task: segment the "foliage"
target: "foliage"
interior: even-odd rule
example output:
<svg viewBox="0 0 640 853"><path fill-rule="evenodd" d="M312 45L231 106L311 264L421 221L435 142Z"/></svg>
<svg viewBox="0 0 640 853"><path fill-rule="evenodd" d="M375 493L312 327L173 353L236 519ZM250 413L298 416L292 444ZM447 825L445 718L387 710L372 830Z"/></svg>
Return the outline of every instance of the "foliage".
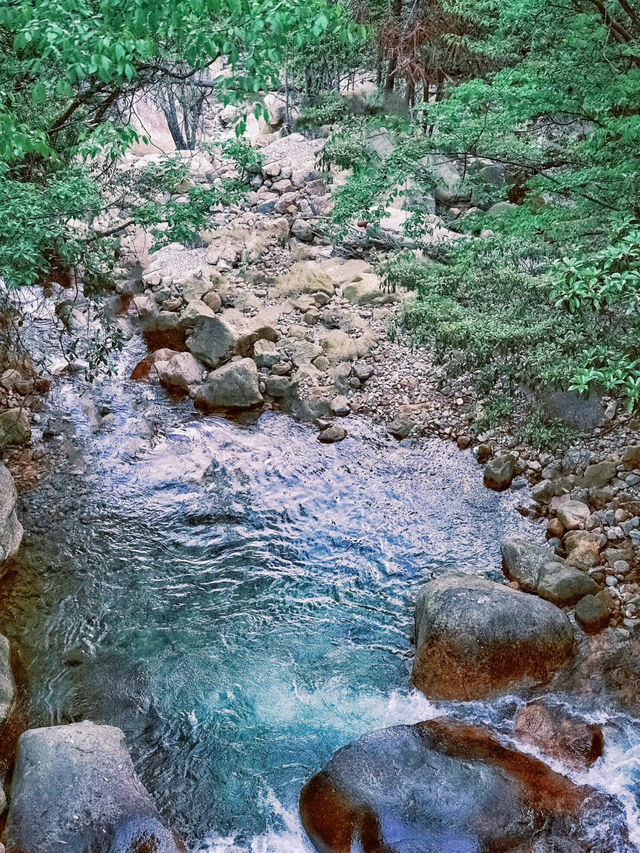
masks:
<svg viewBox="0 0 640 853"><path fill-rule="evenodd" d="M541 408L535 407L530 416L518 429L518 436L519 440L541 451L554 451L570 442L575 435L575 430L561 421L547 416Z"/></svg>
<svg viewBox="0 0 640 853"><path fill-rule="evenodd" d="M481 414L475 419L474 428L476 433L481 434L486 431L493 429L512 415L515 409L515 404L512 398L499 394L493 394L483 403Z"/></svg>
<svg viewBox="0 0 640 853"><path fill-rule="evenodd" d="M338 92L330 92L324 94L318 98L311 104L304 108L298 122L298 127L313 127L335 123L346 116L347 110L346 100Z"/></svg>

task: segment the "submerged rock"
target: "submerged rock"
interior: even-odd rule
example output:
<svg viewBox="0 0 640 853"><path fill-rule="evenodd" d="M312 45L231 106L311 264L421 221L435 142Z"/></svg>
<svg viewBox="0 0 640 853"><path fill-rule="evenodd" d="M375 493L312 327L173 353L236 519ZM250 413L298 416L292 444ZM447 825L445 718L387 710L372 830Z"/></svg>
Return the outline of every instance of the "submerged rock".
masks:
<svg viewBox="0 0 640 853"><path fill-rule="evenodd" d="M541 699L524 705L517 713L515 723L515 733L522 742L537 747L549 756L560 761L570 768L579 769L591 766L604 752L604 736L600 726L587 722L568 712L561 706L551 705Z"/></svg>
<svg viewBox="0 0 640 853"><path fill-rule="evenodd" d="M413 725L399 726L371 733L336 752L326 767L306 784L300 797L300 813L304 827L315 848L322 853L351 853L354 849L367 853L473 853L495 851L550 853L629 853L633 849L629 842L623 807L616 799L587 786L578 786L537 759L501 745L488 730L442 718Z"/></svg>
<svg viewBox="0 0 640 853"><path fill-rule="evenodd" d="M178 853L179 848L172 834L163 823L150 797L138 778L126 748L122 731L116 728L84 722L70 725L28 730L20 738L9 813L4 837L7 853L58 853L63 849L68 853L166 853Z"/></svg>
<svg viewBox="0 0 640 853"><path fill-rule="evenodd" d="M565 614L551 603L490 581L470 575L451 574L425 584L418 597L415 610L416 653L412 676L413 684L430 699L472 700L547 682L573 651L573 630Z"/></svg>
<svg viewBox="0 0 640 853"><path fill-rule="evenodd" d="M16 510L17 494L14 481L7 467L0 463L0 577L3 573L2 564L17 553L21 543L23 534L23 528L17 517Z"/></svg>
<svg viewBox="0 0 640 853"><path fill-rule="evenodd" d="M530 542L518 537L507 537L502 546L503 570L505 575L509 580L516 581L525 592L536 594L560 606L568 606L574 604L586 595L595 594L599 588L596 582L585 572L568 564L554 553L549 547Z"/></svg>

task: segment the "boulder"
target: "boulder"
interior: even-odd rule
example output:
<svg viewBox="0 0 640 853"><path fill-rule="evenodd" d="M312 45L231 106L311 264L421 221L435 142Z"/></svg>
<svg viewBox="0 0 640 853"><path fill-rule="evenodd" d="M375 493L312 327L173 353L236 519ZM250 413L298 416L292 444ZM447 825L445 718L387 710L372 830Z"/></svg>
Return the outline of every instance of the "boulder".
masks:
<svg viewBox="0 0 640 853"><path fill-rule="evenodd" d="M504 490L510 486L515 474L515 465L512 455L506 455L496 456L487 463L484 470L484 485L488 488L498 491Z"/></svg>
<svg viewBox="0 0 640 853"><path fill-rule="evenodd" d="M20 407L6 410L0 413L0 450L11 445L18 445L28 443L31 438L31 431L28 416L28 411L24 408Z"/></svg>
<svg viewBox="0 0 640 853"><path fill-rule="evenodd" d="M174 355L168 362L157 362L156 367L161 383L170 389L187 392L191 386L199 384L203 380L204 368L189 351Z"/></svg>
<svg viewBox="0 0 640 853"><path fill-rule="evenodd" d="M12 787L11 801L4 838L7 853L88 853L131 853L135 851L152 853L178 853L179 849L172 834L164 824L151 798L138 779L124 743L124 734L120 729L83 722L70 725L28 730L21 735Z"/></svg>
<svg viewBox="0 0 640 853"><path fill-rule="evenodd" d="M352 304L357 306L378 305L397 301L397 294L383 291L380 287L380 281L377 275L370 273L353 280L342 287L342 296Z"/></svg>
<svg viewBox="0 0 640 853"><path fill-rule="evenodd" d="M206 410L227 409L241 409L252 408L262 403L263 399L259 390L259 381L257 368L255 363L252 359L246 358L225 365L211 372L197 391L195 397L195 404L199 407Z"/></svg>
<svg viewBox="0 0 640 853"><path fill-rule="evenodd" d="M504 574L510 580L516 582L524 592L536 594L555 604L566 606L574 604L585 595L597 592L598 586L590 576L568 564L554 553L548 546L535 544L518 537L507 537L501 547Z"/></svg>
<svg viewBox="0 0 640 853"><path fill-rule="evenodd" d="M583 527L591 512L587 504L580 501L570 500L558 506L557 517L563 525L566 530L575 530Z"/></svg>
<svg viewBox="0 0 640 853"><path fill-rule="evenodd" d="M415 607L416 654L412 674L413 684L429 698L438 699L468 700L486 697L547 682L573 651L573 632L567 616L551 603L479 577L460 574L451 574L430 582L421 589Z"/></svg>
<svg viewBox="0 0 640 853"><path fill-rule="evenodd" d="M321 292L331 297L334 293L334 285L332 279L321 268L318 264L312 261L301 261L294 264L287 273L276 280L273 289L275 297L297 296L303 293L311 293Z"/></svg>
<svg viewBox="0 0 640 853"><path fill-rule="evenodd" d="M216 368L231 357L237 350L239 343L239 336L236 330L222 317L212 312L212 316L202 316L195 320L192 333L187 340L187 346L190 352L199 360L209 367Z"/></svg>
<svg viewBox="0 0 640 853"><path fill-rule="evenodd" d="M344 331L340 329L333 329L326 334L322 341L322 347L327 358L333 363L348 361L355 361L369 355L377 343L375 337L369 328L365 328L358 337L351 337Z"/></svg>
<svg viewBox="0 0 640 853"><path fill-rule="evenodd" d="M14 481L9 471L4 464L0 463L0 576L2 572L2 564L17 553L21 543L23 534L23 528L17 517L16 510L17 494Z"/></svg>
<svg viewBox="0 0 640 853"><path fill-rule="evenodd" d="M629 841L624 809L618 799L587 786L578 786L536 758L501 744L488 730L441 718L411 725L398 726L370 733L335 753L325 768L305 785L300 796L300 815L305 829L315 849L323 853L481 853L513 852L562 853L629 853L633 848Z"/></svg>
<svg viewBox="0 0 640 853"><path fill-rule="evenodd" d="M596 464L590 465L586 468L580 485L584 488L594 488L599 489L605 487L615 476L617 472L617 467L615 463L604 461Z"/></svg>
<svg viewBox="0 0 640 853"><path fill-rule="evenodd" d="M551 705L543 700L537 700L521 707L516 716L515 725L515 735L524 743L536 747L552 758L561 762L571 769L579 770L591 766L604 752L604 738L602 730L599 725L588 723L567 711L561 705Z"/></svg>

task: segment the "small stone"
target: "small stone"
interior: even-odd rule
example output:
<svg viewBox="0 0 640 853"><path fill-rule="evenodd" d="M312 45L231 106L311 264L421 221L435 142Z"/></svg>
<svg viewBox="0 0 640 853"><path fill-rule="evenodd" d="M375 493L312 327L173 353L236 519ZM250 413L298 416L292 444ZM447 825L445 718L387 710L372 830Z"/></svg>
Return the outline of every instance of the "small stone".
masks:
<svg viewBox="0 0 640 853"><path fill-rule="evenodd" d="M407 437L410 433L414 426L414 422L408 417L399 416L395 419L392 422L388 427L388 432L396 439L401 440Z"/></svg>
<svg viewBox="0 0 640 853"><path fill-rule="evenodd" d="M317 439L320 443L328 444L340 442L347 437L347 431L343 426L332 424L319 432Z"/></svg>
<svg viewBox="0 0 640 853"><path fill-rule="evenodd" d="M630 571L630 567L629 563L623 560L616 560L613 565L613 570L616 574L620 574L625 575Z"/></svg>
<svg viewBox="0 0 640 853"><path fill-rule="evenodd" d="M460 434L457 438L457 445L460 450L465 450L470 446L471 442L471 437L467 434Z"/></svg>
<svg viewBox="0 0 640 853"><path fill-rule="evenodd" d="M611 575L607 576L605 582L607 586L612 587L617 586L619 582L618 581L618 580L615 576Z"/></svg>
<svg viewBox="0 0 640 853"><path fill-rule="evenodd" d="M355 362L352 369L353 375L362 382L366 382L375 372L373 366L362 362Z"/></svg>

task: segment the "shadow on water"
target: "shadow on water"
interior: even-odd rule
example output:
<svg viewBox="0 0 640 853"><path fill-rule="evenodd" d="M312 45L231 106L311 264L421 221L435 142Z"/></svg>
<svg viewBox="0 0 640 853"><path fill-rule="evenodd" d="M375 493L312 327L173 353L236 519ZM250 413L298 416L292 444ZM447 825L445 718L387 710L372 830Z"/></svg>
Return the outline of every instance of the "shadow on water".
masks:
<svg viewBox="0 0 640 853"><path fill-rule="evenodd" d="M329 447L317 444L313 429L272 413L244 426L213 418L196 420L187 405L170 405L156 389L123 381L104 385L79 398L77 385L62 382L52 400L72 420L76 434L74 463L23 497L22 518L28 532L17 568L3 581L0 626L21 651L29 684L31 726L88 718L121 726L141 777L172 825L188 842L211 851L307 851L296 813L300 787L340 746L374 728L430 718L436 709L410 689L412 606L420 583L453 568L499 578L499 541L508 532L533 529L513 510L513 497L484 491L473 457L439 441L399 445L354 420L348 441ZM92 395L107 406L110 416L97 426L89 416Z"/></svg>

